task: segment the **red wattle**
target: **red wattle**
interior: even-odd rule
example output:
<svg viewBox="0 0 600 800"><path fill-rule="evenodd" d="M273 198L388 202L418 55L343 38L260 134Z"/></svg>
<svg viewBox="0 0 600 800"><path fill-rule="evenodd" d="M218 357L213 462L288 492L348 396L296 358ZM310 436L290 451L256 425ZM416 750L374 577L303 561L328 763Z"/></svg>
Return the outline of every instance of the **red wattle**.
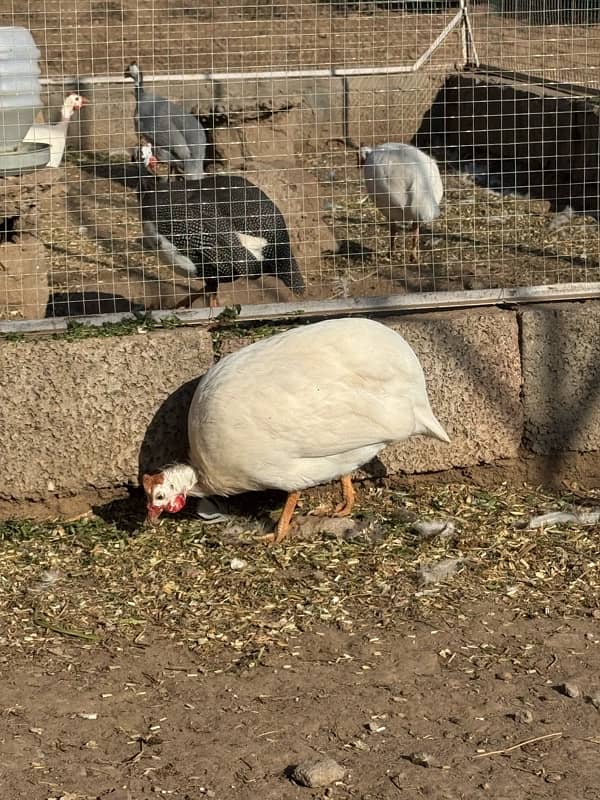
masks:
<svg viewBox="0 0 600 800"><path fill-rule="evenodd" d="M179 495L174 498L174 500L168 504L165 508L170 513L176 513L180 511L184 507L186 503L186 499L185 495Z"/></svg>

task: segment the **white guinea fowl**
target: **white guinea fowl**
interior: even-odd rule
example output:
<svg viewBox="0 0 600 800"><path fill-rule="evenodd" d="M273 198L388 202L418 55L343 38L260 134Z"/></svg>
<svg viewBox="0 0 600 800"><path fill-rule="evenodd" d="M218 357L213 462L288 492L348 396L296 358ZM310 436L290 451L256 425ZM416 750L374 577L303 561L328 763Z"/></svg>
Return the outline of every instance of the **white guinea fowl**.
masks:
<svg viewBox="0 0 600 800"><path fill-rule="evenodd" d="M155 520L162 511L177 512L185 505L187 496L228 496L249 491L279 489L289 493L275 533L264 538L279 543L286 535L301 490L341 477L344 501L336 510L337 515L349 515L354 499L350 473L374 458L386 445L421 434L449 442L448 437L430 408L422 367L408 343L395 331L379 323L359 317L327 321L296 328L248 346L222 359L203 376L194 394L188 416L190 464L170 465L157 474L143 476L149 521Z"/></svg>
<svg viewBox="0 0 600 800"><path fill-rule="evenodd" d="M412 235L411 258L416 261L419 245L419 223L434 221L440 214L440 205L444 191L443 185L437 164L434 159L414 146L400 143L386 143L372 148L361 146L359 156L362 167L365 188L376 206L389 220L390 256L393 252L398 223L412 222Z"/></svg>
<svg viewBox="0 0 600 800"><path fill-rule="evenodd" d="M79 110L88 103L87 99L77 93L71 93L65 98L61 111L61 120L55 124L47 123L34 123L29 129L24 138L25 142L50 144L50 157L47 167L57 167L61 164L66 145L66 140L69 124L75 112Z"/></svg>

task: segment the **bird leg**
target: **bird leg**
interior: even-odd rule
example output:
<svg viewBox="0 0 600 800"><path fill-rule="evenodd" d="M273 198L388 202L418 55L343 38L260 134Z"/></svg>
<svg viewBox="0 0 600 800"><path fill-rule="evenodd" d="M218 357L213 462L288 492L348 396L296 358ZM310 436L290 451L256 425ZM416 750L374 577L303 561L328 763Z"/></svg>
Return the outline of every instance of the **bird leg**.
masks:
<svg viewBox="0 0 600 800"><path fill-rule="evenodd" d="M418 261L419 247L419 222L414 222L411 229L411 246L410 255L411 261L416 262Z"/></svg>
<svg viewBox="0 0 600 800"><path fill-rule="evenodd" d="M314 516L328 516L332 515L337 517L341 517L350 515L355 501L355 494L350 475L344 475L341 480L343 502L337 505L333 512L325 505L319 506L308 513Z"/></svg>
<svg viewBox="0 0 600 800"><path fill-rule="evenodd" d="M205 299L207 294L209 295L209 307L211 311L208 318L212 319L213 315L213 309L218 307L218 301L217 294L212 292L210 293L205 290L191 294L186 298L178 303L175 307L178 308L192 308L194 302L200 299Z"/></svg>
<svg viewBox="0 0 600 800"><path fill-rule="evenodd" d="M352 483L351 475L344 475L341 479L343 502L336 506L334 513L334 516L339 517L350 516L355 500L355 492Z"/></svg>
<svg viewBox="0 0 600 800"><path fill-rule="evenodd" d="M287 537L291 520L300 496L300 492L290 492L288 495L279 519L274 533L264 535L256 538L260 541L264 541L271 544L279 544Z"/></svg>

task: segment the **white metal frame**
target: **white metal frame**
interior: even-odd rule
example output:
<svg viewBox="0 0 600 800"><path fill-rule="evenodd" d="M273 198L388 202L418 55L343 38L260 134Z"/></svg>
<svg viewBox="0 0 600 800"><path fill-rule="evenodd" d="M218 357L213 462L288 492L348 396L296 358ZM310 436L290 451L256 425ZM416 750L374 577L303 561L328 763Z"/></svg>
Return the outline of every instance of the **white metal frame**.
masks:
<svg viewBox="0 0 600 800"><path fill-rule="evenodd" d="M397 314L476 307L495 306L595 299L600 298L600 282L582 284L559 284L448 292L435 292L375 297L338 299L271 304L241 305L236 319L243 321L279 320L305 318L321 318L331 316L378 314ZM99 327L106 323L116 323L148 317L159 324L162 320L177 319L182 325L206 325L214 322L224 308L202 309L152 311L141 315L132 312L35 320L0 321L0 334L29 334L36 333L49 334L65 332L71 321Z"/></svg>

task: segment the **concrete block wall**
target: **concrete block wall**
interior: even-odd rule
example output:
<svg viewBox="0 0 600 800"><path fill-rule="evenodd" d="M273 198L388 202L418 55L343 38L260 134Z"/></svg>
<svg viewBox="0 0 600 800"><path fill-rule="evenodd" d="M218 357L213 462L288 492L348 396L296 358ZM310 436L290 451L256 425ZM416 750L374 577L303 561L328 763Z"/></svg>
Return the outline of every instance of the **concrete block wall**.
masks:
<svg viewBox="0 0 600 800"><path fill-rule="evenodd" d="M14 342L0 339L0 360L3 376L0 392L0 499L34 499L136 482L141 471L152 470L170 461L184 459L187 452L186 413L197 378L215 361L212 335L202 328L180 328L144 334L73 341L46 338ZM586 303L531 307L520 310L475 309L437 314L409 315L382 320L404 335L416 351L424 367L433 408L453 441L448 445L424 438L387 449L370 474L417 473L486 464L517 456L524 443L535 453L548 454L559 449L592 452L600 449L600 300ZM252 336L226 342L229 352L252 341Z"/></svg>
<svg viewBox="0 0 600 800"><path fill-rule="evenodd" d="M186 413L196 380L213 362L212 340L208 333L198 328L121 337L96 338L74 341L45 339L23 342L0 341L0 357L4 376L0 390L0 428L3 432L0 447L0 498L37 499L56 494L74 493L87 488L101 488L137 481L140 458L150 469L170 460L185 458L187 452Z"/></svg>
<svg viewBox="0 0 600 800"><path fill-rule="evenodd" d="M600 450L600 302L587 302L581 304L555 305L526 309L522 315L522 347L524 434L525 445L536 454L547 455L569 451L588 452Z"/></svg>
<svg viewBox="0 0 600 800"><path fill-rule="evenodd" d="M420 437L385 450L379 457L388 473L405 472L425 472L492 462L517 456L521 441L523 426L523 411L520 399L521 375L517 318L513 312L489 309L478 311L422 315L414 318L400 318L387 321L413 347L424 369L432 406L452 441L451 445Z"/></svg>

